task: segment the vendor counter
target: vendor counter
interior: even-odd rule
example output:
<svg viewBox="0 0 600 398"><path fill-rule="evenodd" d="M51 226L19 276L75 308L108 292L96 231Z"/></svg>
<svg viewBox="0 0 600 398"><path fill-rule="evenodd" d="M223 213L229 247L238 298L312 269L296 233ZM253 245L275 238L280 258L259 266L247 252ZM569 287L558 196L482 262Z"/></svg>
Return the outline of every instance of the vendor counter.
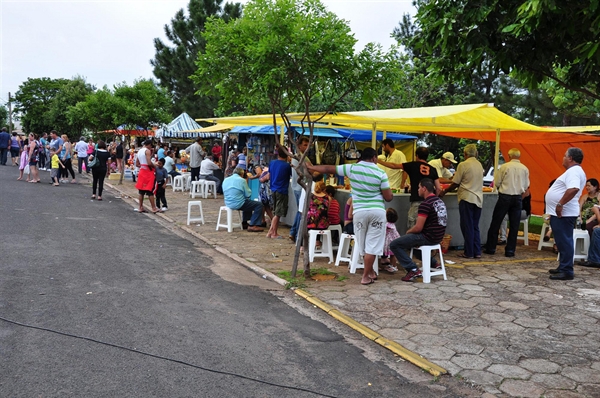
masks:
<svg viewBox="0 0 600 398"><path fill-rule="evenodd" d="M455 247L459 247L464 245L464 239L460 227L460 220L457 197L456 193L448 193L442 199L446 205L448 216L448 224L446 228L446 234L452 235L450 246ZM385 202L386 208L394 208L400 217L396 223L396 227L401 236L407 232L407 216L410 205L410 194L402 193L395 193L391 202ZM479 224L481 240L482 245L487 241L487 232L490 225L494 208L498 199L497 193L493 192L483 192L483 206ZM342 221L343 220L345 204L350 196L350 190L337 189L336 198L340 204Z"/></svg>

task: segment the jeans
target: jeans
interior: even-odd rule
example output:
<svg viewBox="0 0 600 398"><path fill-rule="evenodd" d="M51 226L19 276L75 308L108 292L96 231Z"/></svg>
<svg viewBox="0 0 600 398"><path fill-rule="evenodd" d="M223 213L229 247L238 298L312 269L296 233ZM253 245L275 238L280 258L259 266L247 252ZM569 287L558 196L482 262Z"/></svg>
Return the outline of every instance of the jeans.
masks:
<svg viewBox="0 0 600 398"><path fill-rule="evenodd" d="M240 208L234 210L241 210L243 213L242 221L246 221L250 220L249 225L252 226L261 226L263 219L264 208L262 203L258 201L254 201L247 198L244 204Z"/></svg>
<svg viewBox="0 0 600 398"><path fill-rule="evenodd" d="M507 213L511 227L508 234L506 247L505 248L505 253L514 253L516 249L518 230L522 206L521 195L507 195L499 193L497 202L493 212L492 219L487 235L486 249L490 252L495 252L497 244L499 230L505 216Z"/></svg>
<svg viewBox="0 0 600 398"><path fill-rule="evenodd" d="M588 261L593 263L600 264L600 228L595 228L593 231L589 249L588 252Z"/></svg>
<svg viewBox="0 0 600 398"><path fill-rule="evenodd" d="M426 239L423 234L417 233L419 234L406 234L394 240L390 243L390 248L400 265L408 271L418 268L417 266L407 253L407 251L414 247L425 245L431 245L435 244ZM433 256L431 259L431 267L437 262Z"/></svg>
<svg viewBox="0 0 600 398"><path fill-rule="evenodd" d="M555 216L550 216L550 224L553 234L555 243L559 252L559 264L558 271L567 275L574 275L573 263L574 251L573 233L577 217L563 217L559 218Z"/></svg>
<svg viewBox="0 0 600 398"><path fill-rule="evenodd" d="M98 196L102 196L103 190L104 181L107 171L104 167L104 170L97 167L92 169L93 182L92 186L93 190L93 195L97 195L95 194L98 193Z"/></svg>
<svg viewBox="0 0 600 398"><path fill-rule="evenodd" d="M481 213L481 208L472 203L461 200L459 203L460 227L464 240L464 252L465 256L470 257L481 256L481 242L479 224Z"/></svg>
<svg viewBox="0 0 600 398"><path fill-rule="evenodd" d="M163 207L168 208L164 187L162 187L162 183L160 183L157 188L156 193L156 206L159 208ZM161 207L161 203L162 201L162 205Z"/></svg>
<svg viewBox="0 0 600 398"><path fill-rule="evenodd" d="M83 168L83 164L85 164L85 169L89 174L88 161L88 157L86 156L84 157L78 157L78 174L82 174Z"/></svg>
<svg viewBox="0 0 600 398"><path fill-rule="evenodd" d="M298 207L298 210L292 226L290 230L290 236L294 238L294 240L296 239L298 231L300 226L301 218L301 211ZM299 202L302 191L302 190L297 191L293 190L295 196L297 207L299 206Z"/></svg>
<svg viewBox="0 0 600 398"><path fill-rule="evenodd" d="M7 148L0 148L0 165L6 165L7 161L8 153L9 149Z"/></svg>

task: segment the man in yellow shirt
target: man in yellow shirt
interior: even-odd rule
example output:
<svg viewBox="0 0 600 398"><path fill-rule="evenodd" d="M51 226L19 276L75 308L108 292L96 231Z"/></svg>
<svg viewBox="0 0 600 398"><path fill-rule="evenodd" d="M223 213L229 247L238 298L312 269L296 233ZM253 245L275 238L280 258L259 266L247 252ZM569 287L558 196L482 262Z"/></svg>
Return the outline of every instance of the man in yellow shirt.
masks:
<svg viewBox="0 0 600 398"><path fill-rule="evenodd" d="M378 160L392 163L401 164L406 162L406 157L400 150L396 150L393 140L389 139L384 139L382 142L382 154L378 156ZM378 163L378 167L385 171L388 177L389 183L391 188L402 188L401 186L403 171L402 169L393 169L382 165Z"/></svg>

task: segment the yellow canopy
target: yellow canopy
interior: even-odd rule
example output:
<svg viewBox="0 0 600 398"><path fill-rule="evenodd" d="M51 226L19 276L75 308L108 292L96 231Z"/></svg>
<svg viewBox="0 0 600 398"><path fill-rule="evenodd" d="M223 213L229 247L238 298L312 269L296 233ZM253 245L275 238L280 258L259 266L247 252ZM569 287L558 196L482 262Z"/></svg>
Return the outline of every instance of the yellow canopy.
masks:
<svg viewBox="0 0 600 398"><path fill-rule="evenodd" d="M234 125L222 124L216 124L214 125L198 129L187 131L190 132L217 132L225 130L231 129L235 126Z"/></svg>

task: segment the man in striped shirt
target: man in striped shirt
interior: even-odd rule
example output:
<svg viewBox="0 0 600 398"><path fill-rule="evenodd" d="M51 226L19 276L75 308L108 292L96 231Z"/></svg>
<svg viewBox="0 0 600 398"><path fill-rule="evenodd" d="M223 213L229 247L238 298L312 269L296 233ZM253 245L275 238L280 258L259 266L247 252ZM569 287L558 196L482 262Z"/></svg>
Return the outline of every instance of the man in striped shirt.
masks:
<svg viewBox="0 0 600 398"><path fill-rule="evenodd" d="M390 202L393 197L387 175L384 171L377 167L377 152L371 147L363 149L359 163L353 164L346 164L338 166L323 165L319 166L307 166L311 172L315 171L326 174L336 174L340 176L347 176L350 180L352 190L354 227L356 248L364 257L364 269L361 284L366 285L373 283L377 276L373 269L374 259L383 252L385 237L386 215L384 201Z"/></svg>
<svg viewBox="0 0 600 398"><path fill-rule="evenodd" d="M434 245L440 243L444 236L447 223L447 210L443 201L435 195L436 188L432 179L425 178L420 181L418 188L419 195L424 199L419 206L416 224L406 232L406 234L396 239L389 244L391 250L402 267L406 269L407 273L401 280L408 282L422 276L421 273L412 259L408 255L406 251L414 247L425 245ZM432 256L431 263L431 268L437 268L442 266L437 264L436 260Z"/></svg>

